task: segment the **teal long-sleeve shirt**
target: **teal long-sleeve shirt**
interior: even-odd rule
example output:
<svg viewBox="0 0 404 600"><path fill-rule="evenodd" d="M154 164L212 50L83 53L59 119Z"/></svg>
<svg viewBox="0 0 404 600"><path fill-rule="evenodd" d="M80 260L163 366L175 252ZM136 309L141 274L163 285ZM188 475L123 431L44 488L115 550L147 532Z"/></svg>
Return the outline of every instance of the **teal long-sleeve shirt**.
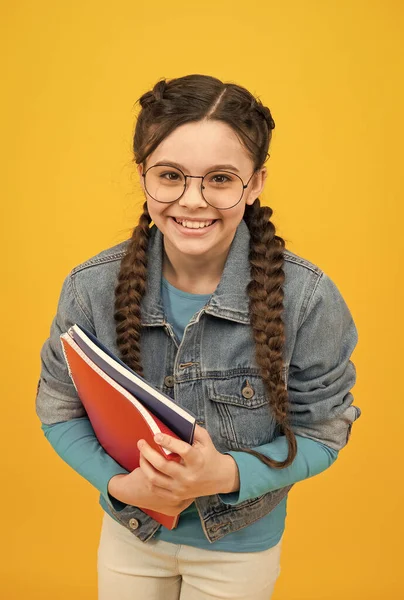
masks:
<svg viewBox="0 0 404 600"><path fill-rule="evenodd" d="M338 451L312 439L297 435L297 456L290 466L282 470L272 469L253 456L243 452L228 452L236 462L239 471L240 487L239 491L220 495L221 499L226 503L236 505L247 499L257 497L265 493L311 477L327 469L337 459ZM111 504L118 511L126 506L108 494L108 482L114 475L128 472L106 453L98 441L88 418L84 417L69 421L57 423L53 425L42 425L45 435L60 457L95 487L100 493L100 505L113 517L110 511ZM287 496L268 515L245 528L227 535L211 544L204 535L197 510L194 503L182 512L176 529L169 530L161 526L153 538L179 544L183 544L221 551L246 552L262 551L275 545L282 537L285 526ZM209 299L210 295L190 294L176 288L163 278L162 283L162 298L168 321L172 324L177 337L181 339L185 328L190 319ZM277 460L284 460L288 452L287 440L283 435L272 442L255 448L263 454Z"/></svg>
<svg viewBox="0 0 404 600"><path fill-rule="evenodd" d="M51 425L41 425L46 437L52 446L62 459L94 486L100 493L100 505L113 517L110 511L111 504L118 511L126 506L108 493L108 482L114 475L128 472L106 453L98 441L88 417L76 419ZM235 460L239 471L240 481L240 491L219 495L224 502L235 505L245 500L313 476L325 470L336 460L338 452L319 442L297 435L297 455L291 465L282 470L270 468L252 455L242 452L228 452ZM285 526L287 497L285 497L272 512L245 528L225 536L212 544L208 541L203 532L199 517L194 503L182 512L176 529L169 530L161 526L153 538L179 544L185 544L218 551L249 552L262 551L275 545L281 539ZM254 448L265 455L278 460L285 460L288 450L285 436L279 436L273 442Z"/></svg>

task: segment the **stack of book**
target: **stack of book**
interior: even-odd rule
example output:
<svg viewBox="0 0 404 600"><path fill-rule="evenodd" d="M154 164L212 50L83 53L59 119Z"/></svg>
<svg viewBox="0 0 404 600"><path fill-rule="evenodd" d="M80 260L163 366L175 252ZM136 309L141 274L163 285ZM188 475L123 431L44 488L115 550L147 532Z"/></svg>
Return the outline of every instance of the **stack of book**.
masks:
<svg viewBox="0 0 404 600"><path fill-rule="evenodd" d="M180 461L181 457L157 444L154 440L154 435L161 432L192 444L196 420L195 416L175 403L171 398L146 381L116 356L91 333L76 323L60 336L63 351L70 375L79 397L84 406L98 440L108 454L129 472L139 467L140 452L137 447L137 441L142 438L153 448L168 460ZM142 507L143 511L169 529L173 529L178 524L178 516L169 516Z"/></svg>

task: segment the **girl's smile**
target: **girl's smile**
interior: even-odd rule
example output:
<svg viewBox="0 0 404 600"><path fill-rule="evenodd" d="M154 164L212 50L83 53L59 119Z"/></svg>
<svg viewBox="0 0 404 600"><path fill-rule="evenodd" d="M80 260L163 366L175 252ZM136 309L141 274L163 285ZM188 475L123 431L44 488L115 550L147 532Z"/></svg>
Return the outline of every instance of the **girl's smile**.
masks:
<svg viewBox="0 0 404 600"><path fill-rule="evenodd" d="M217 227L218 219L209 221L205 219L200 221L195 219L195 218L182 221L184 224L178 223L175 217L168 217L170 222L172 222L175 229L181 234L189 237L200 237L206 235ZM202 222L210 223L209 225L205 225L201 226Z"/></svg>

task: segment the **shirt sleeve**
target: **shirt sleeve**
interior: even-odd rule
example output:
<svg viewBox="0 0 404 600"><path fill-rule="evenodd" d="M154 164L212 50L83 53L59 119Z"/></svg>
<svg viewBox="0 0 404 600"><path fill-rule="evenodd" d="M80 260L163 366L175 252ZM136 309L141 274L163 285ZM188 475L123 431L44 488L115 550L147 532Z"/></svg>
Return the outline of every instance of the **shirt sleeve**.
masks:
<svg viewBox="0 0 404 600"><path fill-rule="evenodd" d="M305 437L296 435L297 447L297 454L292 464L283 469L273 469L269 467L256 457L245 452L231 451L225 453L232 456L236 463L239 471L240 487L238 491L219 495L222 501L228 504L238 504L246 500L258 497L264 494L298 482L318 474L331 466L338 456L337 451L323 444ZM279 436L273 442L253 448L255 450L278 461L286 460L288 452L288 444L285 436Z"/></svg>
<svg viewBox="0 0 404 600"><path fill-rule="evenodd" d="M110 506L119 511L128 506L109 494L108 489L108 481L117 474L126 474L130 472L120 466L114 459L107 454L96 438L92 425L87 416L51 425L42 425L45 436L59 456L78 473L82 476L100 492Z"/></svg>

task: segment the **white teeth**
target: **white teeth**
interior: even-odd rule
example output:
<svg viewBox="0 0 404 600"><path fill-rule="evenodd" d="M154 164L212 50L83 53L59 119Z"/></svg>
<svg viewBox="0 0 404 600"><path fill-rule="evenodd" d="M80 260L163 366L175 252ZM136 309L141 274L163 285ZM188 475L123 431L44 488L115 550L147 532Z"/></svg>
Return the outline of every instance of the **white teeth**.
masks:
<svg viewBox="0 0 404 600"><path fill-rule="evenodd" d="M212 224L213 221L202 222L190 221L180 221L176 219L175 219L177 223L178 223L187 228L194 228L192 229L202 228L206 227Z"/></svg>

